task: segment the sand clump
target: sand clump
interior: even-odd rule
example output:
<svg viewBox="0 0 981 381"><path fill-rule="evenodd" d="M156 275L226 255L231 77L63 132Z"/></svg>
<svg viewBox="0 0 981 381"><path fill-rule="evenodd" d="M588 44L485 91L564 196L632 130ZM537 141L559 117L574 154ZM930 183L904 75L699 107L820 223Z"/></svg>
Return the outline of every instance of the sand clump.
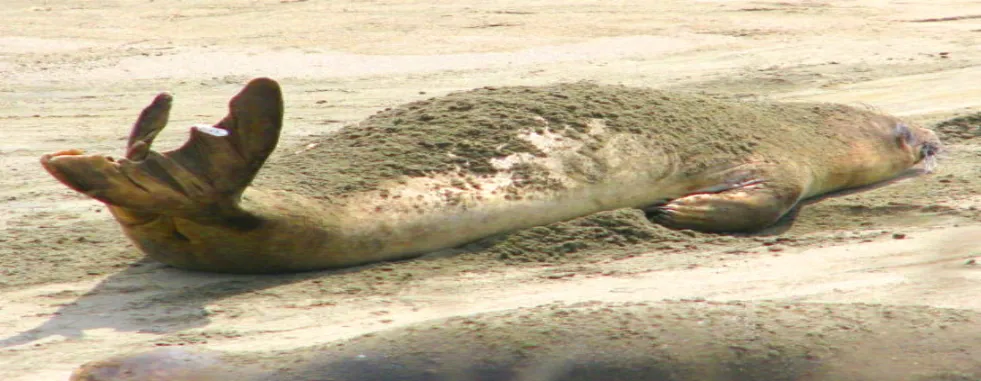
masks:
<svg viewBox="0 0 981 381"><path fill-rule="evenodd" d="M570 220L522 230L502 236L489 238L470 246L506 263L521 263L528 262L555 263L588 257L588 254L598 250L620 250L620 256L629 256L636 251L631 249L676 250L698 243L718 243L732 240L732 237L688 230L672 230L651 222L641 210L628 208L598 213Z"/></svg>

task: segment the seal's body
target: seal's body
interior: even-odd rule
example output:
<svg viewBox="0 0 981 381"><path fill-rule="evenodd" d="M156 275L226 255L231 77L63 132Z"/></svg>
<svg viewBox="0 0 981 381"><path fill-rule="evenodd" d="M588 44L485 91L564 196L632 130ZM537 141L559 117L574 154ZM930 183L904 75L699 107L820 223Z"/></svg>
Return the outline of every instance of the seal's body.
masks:
<svg viewBox="0 0 981 381"><path fill-rule="evenodd" d="M193 352L177 347L95 361L79 367L71 381L302 381L311 380L360 381L740 381L772 380L851 381L896 380L912 381L975 380L981 375L980 314L970 311L911 306L848 304L746 302L698 302L686 301L627 305L595 302L576 305L552 305L435 320L379 332L339 342L271 354Z"/></svg>
<svg viewBox="0 0 981 381"><path fill-rule="evenodd" d="M176 267L207 271L252 273L312 270L412 257L497 234L619 208L643 208L654 221L670 227L716 232L754 231L774 223L802 199L895 178L918 163L931 160L941 146L933 131L909 126L892 117L841 105L725 102L704 97L644 89L579 83L540 87L485 88L409 104L380 113L293 153L266 160L277 144L283 117L283 99L278 83L261 77L250 82L230 103L230 114L215 126L193 127L190 140L179 149L159 154L148 147L166 123L172 97L162 93L142 113L131 134L124 160L70 150L43 156L42 165L64 184L106 203L126 233L149 256ZM249 186L264 163L265 169L253 188Z"/></svg>

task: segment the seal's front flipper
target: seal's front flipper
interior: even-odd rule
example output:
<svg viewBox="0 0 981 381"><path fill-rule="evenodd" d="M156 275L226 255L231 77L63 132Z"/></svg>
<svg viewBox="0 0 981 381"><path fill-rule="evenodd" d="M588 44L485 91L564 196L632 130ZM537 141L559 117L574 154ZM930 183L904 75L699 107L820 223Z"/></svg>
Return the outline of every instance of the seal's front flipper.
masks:
<svg viewBox="0 0 981 381"><path fill-rule="evenodd" d="M779 182L764 180L751 180L702 189L682 197L654 205L644 209L649 219L664 226L677 229L689 229L707 232L748 232L760 230L775 223L795 205L799 199L802 191L801 187L787 182Z"/></svg>
<svg viewBox="0 0 981 381"><path fill-rule="evenodd" d="M237 206L240 195L253 179L277 143L282 124L283 102L279 85L270 79L261 78L250 81L229 103L229 114L215 126L196 126L191 128L190 139L180 148L162 154L150 149L155 137L166 125L171 104L171 95L161 94L142 112L129 137L125 157L117 160L103 155L84 155L80 150L68 150L42 156L41 162L45 169L60 181L75 190L108 204L121 222L138 223L155 215L181 217L202 222L240 218L243 213Z"/></svg>

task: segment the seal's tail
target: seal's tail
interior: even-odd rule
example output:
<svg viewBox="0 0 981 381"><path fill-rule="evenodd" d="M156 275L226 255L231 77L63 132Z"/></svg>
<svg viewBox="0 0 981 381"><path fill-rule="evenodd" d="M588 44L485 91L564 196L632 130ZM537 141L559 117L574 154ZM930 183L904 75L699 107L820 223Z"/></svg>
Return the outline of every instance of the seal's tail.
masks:
<svg viewBox="0 0 981 381"><path fill-rule="evenodd" d="M42 156L41 163L48 172L70 188L110 205L117 216L134 224L153 215L163 215L186 218L203 222L212 219L226 219L240 213L237 204L242 192L251 182L277 144L283 118L283 101L280 86L271 79L259 78L251 81L229 103L229 114L215 126L195 126L191 128L189 141L176 150L159 153L150 149L154 139L167 123L173 97L165 93L160 94L143 111L131 131L124 158L118 159L102 155L84 155L81 150L68 150Z"/></svg>

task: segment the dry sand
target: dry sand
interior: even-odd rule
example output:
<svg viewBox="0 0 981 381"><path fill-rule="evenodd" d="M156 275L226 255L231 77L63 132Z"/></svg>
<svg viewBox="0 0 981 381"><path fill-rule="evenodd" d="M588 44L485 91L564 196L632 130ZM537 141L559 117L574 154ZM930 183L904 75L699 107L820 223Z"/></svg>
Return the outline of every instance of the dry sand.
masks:
<svg viewBox="0 0 981 381"><path fill-rule="evenodd" d="M272 76L283 85L288 106L282 147L296 146L388 107L455 91L485 86L536 85L578 80L705 92L712 96L795 101L827 101L867 105L924 125L981 111L981 5L971 1L660 1L642 5L615 5L602 1L477 2L356 1L34 1L12 0L0 14L0 206L0 378L7 380L60 380L79 364L106 356L168 345L242 351L288 350L435 318L559 302L679 299L863 302L922 305L980 310L981 267L971 259L981 255L981 145L977 123L942 129L950 147L937 173L806 205L796 218L764 236L730 237L652 231L643 242L616 240L561 256L551 255L563 242L529 246L544 254L526 262L506 252L479 252L338 271L282 276L233 276L183 272L141 259L100 204L73 193L46 174L36 161L41 154L68 148L120 153L130 123L158 91L172 91L176 100L170 128L158 138L157 148L175 147L186 139L186 126L222 118L227 100L249 77ZM541 230L525 232L521 242L540 242L545 234ZM621 216L630 229L641 229Z"/></svg>

